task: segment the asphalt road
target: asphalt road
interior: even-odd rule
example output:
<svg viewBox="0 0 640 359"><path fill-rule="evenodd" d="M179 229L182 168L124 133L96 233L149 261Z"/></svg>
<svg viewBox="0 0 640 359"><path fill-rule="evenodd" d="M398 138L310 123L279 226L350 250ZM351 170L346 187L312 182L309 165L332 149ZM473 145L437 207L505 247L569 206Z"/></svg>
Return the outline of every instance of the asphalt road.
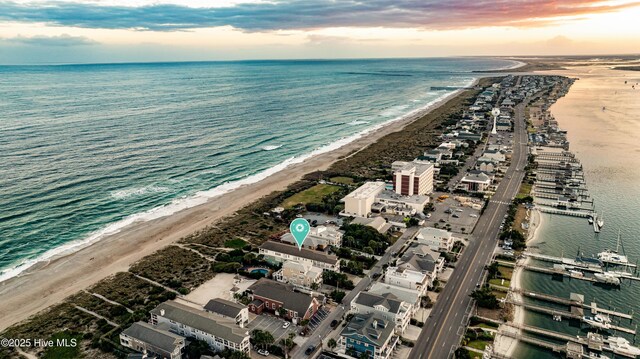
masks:
<svg viewBox="0 0 640 359"><path fill-rule="evenodd" d="M343 300L343 306L337 306L320 324L302 345L295 347L290 354L292 358L306 358L304 351L311 345L316 346L316 352L310 356L316 355L321 347L320 342L327 338L332 329L329 324L335 319L341 319L345 311L345 305L347 310L351 302L358 293L365 290L372 282L371 276L382 271L382 267L390 261L394 252L398 252L404 244L415 236L419 228L413 227L407 229L403 234L385 253L380 259L371 269L368 275L360 280L353 290L348 293Z"/></svg>
<svg viewBox="0 0 640 359"><path fill-rule="evenodd" d="M507 211L509 204L517 193L523 178L528 155L526 126L524 122L524 111L525 103L520 103L515 109L514 137L512 162L503 179L478 222L474 230L470 243L459 259L455 269L433 308L430 316L415 345L410 354L409 359L436 358L449 358L459 344L465 328L473 304L470 294L481 281L485 273L484 267L489 261L495 248L500 224Z"/></svg>

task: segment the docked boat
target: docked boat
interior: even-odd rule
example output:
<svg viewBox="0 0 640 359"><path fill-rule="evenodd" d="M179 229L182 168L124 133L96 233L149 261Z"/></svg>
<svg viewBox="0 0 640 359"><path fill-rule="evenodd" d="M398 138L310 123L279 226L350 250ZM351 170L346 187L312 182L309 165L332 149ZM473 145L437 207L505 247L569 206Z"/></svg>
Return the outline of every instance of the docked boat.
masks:
<svg viewBox="0 0 640 359"><path fill-rule="evenodd" d="M630 357L635 357L640 356L640 348L631 345L629 341L622 337L614 337L612 336L607 338L607 340L612 351L616 354L622 355Z"/></svg>
<svg viewBox="0 0 640 359"><path fill-rule="evenodd" d="M606 329L610 329L611 327L611 319L607 316L597 314L594 316L584 316L582 319L583 321L593 327L597 328Z"/></svg>
<svg viewBox="0 0 640 359"><path fill-rule="evenodd" d="M604 215L603 215L599 217L598 216L597 223L597 224L600 230L604 225L604 218L603 220Z"/></svg>
<svg viewBox="0 0 640 359"><path fill-rule="evenodd" d="M624 255L619 254L620 242L620 234L619 232L617 241L616 250L614 251L608 249L604 251L597 254L597 258L601 260L604 263L623 265L628 264L628 258Z"/></svg>
<svg viewBox="0 0 640 359"><path fill-rule="evenodd" d="M591 216L590 215L587 219L589 224L593 224L593 217Z"/></svg>
<svg viewBox="0 0 640 359"><path fill-rule="evenodd" d="M572 269L568 271L571 277L580 278L584 277L584 273L581 271Z"/></svg>
<svg viewBox="0 0 640 359"><path fill-rule="evenodd" d="M595 278L597 282L614 285L620 285L621 282L619 277L610 273L606 272L604 273L594 273L594 278Z"/></svg>

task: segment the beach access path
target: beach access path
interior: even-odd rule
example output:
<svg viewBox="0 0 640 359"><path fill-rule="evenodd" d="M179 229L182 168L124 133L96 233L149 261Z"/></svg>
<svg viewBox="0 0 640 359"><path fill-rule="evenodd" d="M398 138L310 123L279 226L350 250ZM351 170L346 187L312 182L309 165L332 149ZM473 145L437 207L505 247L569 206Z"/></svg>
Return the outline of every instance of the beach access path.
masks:
<svg viewBox="0 0 640 359"><path fill-rule="evenodd" d="M205 203L153 221L135 223L124 229L76 252L34 266L20 275L0 283L0 331L48 307L61 302L67 297L96 283L102 279L121 271L127 271L130 265L166 246L176 242L181 238L204 228L249 204L275 191L282 190L311 172L325 170L333 163L343 159L355 151L370 145L388 134L400 131L409 124L426 115L434 109L445 105L448 101L462 92L460 89L438 102L424 109L369 133L350 143L334 150L308 159L300 163L293 165L258 182L241 187L233 191L214 198Z"/></svg>
<svg viewBox="0 0 640 359"><path fill-rule="evenodd" d="M512 162L507 171L504 179L499 185L480 218L472 234L469 244L458 261L456 268L434 306L422 332L410 354L409 359L436 358L448 358L458 346L465 329L473 304L470 295L484 275L484 266L488 264L496 247L500 224L507 211L508 205L518 192L525 173L524 170L528 157L526 125L524 119L524 109L528 100L516 106L515 111L513 153Z"/></svg>

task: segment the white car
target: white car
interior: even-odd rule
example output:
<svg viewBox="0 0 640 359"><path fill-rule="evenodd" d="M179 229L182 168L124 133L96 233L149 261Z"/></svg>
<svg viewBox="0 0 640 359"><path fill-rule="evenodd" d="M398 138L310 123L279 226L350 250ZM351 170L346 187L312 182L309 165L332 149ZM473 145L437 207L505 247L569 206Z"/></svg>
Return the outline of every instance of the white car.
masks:
<svg viewBox="0 0 640 359"><path fill-rule="evenodd" d="M267 350L263 349L259 349L257 350L258 354L259 354L263 356L269 356L269 352Z"/></svg>
<svg viewBox="0 0 640 359"><path fill-rule="evenodd" d="M292 323L288 322L285 321L282 326L283 329L287 329L291 324Z"/></svg>
<svg viewBox="0 0 640 359"><path fill-rule="evenodd" d="M478 216L477 214L471 214L468 216L475 218L479 217Z"/></svg>

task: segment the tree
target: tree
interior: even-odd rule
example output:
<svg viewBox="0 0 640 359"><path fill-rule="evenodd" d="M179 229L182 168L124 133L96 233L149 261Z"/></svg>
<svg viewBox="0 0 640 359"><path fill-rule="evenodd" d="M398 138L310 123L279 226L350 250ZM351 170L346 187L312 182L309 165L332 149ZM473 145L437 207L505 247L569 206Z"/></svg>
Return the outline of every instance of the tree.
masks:
<svg viewBox="0 0 640 359"><path fill-rule="evenodd" d="M471 293L471 297L477 301L478 306L489 309L499 309L499 303L496 296L492 293L490 288L486 285L484 288L478 289Z"/></svg>
<svg viewBox="0 0 640 359"><path fill-rule="evenodd" d="M279 307L277 310L278 315L282 317L285 317L287 314L287 310L283 307Z"/></svg>
<svg viewBox="0 0 640 359"><path fill-rule="evenodd" d="M280 344L285 354L285 358L288 358L288 355L291 350L295 344L293 341L293 337L294 338L296 334L294 332L290 333L289 333L288 337L280 340Z"/></svg>
<svg viewBox="0 0 640 359"><path fill-rule="evenodd" d="M199 359L202 355L213 354L209 346L205 341L199 340L193 340L186 348L185 353L185 357L189 359Z"/></svg>
<svg viewBox="0 0 640 359"><path fill-rule="evenodd" d="M332 352L337 346L337 343L335 339L333 338L332 338L328 340L327 345Z"/></svg>
<svg viewBox="0 0 640 359"><path fill-rule="evenodd" d="M320 286L320 284L316 282L315 282L311 284L310 287L313 290L318 290Z"/></svg>
<svg viewBox="0 0 640 359"><path fill-rule="evenodd" d="M270 332L257 329L251 332L251 339L253 339L254 345L259 347L263 349L274 343L275 340L273 336Z"/></svg>
<svg viewBox="0 0 640 359"><path fill-rule="evenodd" d="M493 262L487 267L488 273L489 280L490 279L492 279L497 278L500 273L498 264L497 262Z"/></svg>

